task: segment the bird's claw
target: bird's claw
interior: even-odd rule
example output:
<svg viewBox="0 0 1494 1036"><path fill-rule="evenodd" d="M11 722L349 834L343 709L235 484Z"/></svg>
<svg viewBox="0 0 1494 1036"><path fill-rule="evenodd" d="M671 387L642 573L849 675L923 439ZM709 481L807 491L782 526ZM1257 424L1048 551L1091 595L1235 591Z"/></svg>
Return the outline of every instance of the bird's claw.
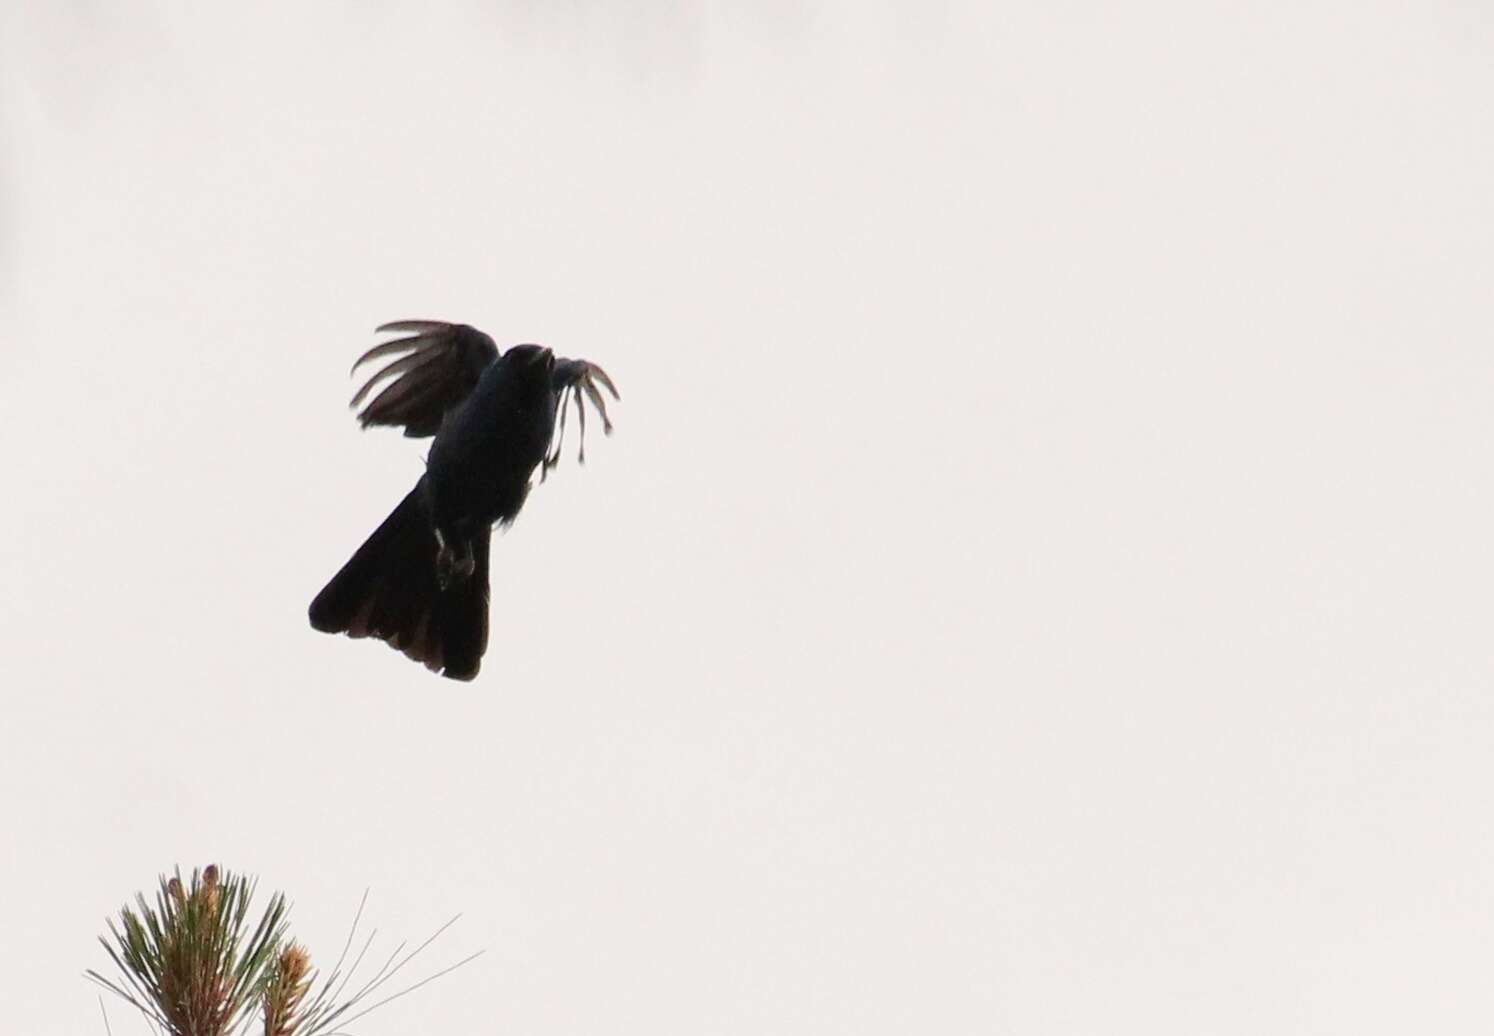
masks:
<svg viewBox="0 0 1494 1036"><path fill-rule="evenodd" d="M459 556L446 543L438 530L437 535L438 549L436 557L436 574L439 587L443 592L454 584L463 583L475 573L475 559L470 541L463 541L463 553Z"/></svg>

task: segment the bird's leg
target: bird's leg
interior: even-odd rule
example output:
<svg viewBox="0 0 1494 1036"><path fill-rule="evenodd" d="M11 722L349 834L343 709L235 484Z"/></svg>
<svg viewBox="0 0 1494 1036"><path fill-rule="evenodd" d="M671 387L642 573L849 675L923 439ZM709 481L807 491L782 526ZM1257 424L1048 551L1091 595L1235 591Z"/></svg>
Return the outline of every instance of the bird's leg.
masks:
<svg viewBox="0 0 1494 1036"><path fill-rule="evenodd" d="M439 527L435 527L434 532L437 548L435 563L438 586L443 591L447 588L453 565L451 552Z"/></svg>
<svg viewBox="0 0 1494 1036"><path fill-rule="evenodd" d="M463 581L471 577L475 571L475 561L473 541L469 538L463 540L462 555L455 564L454 572Z"/></svg>
<svg viewBox="0 0 1494 1036"><path fill-rule="evenodd" d="M475 571L475 560L473 544L470 538L462 538L460 555L448 543L444 534L438 528L434 530L438 549L435 561L439 588L444 592L454 583L465 582Z"/></svg>
<svg viewBox="0 0 1494 1036"><path fill-rule="evenodd" d="M436 527L434 531L437 547L435 563L438 586L444 592L451 583L451 578L456 567L455 555L440 528Z"/></svg>

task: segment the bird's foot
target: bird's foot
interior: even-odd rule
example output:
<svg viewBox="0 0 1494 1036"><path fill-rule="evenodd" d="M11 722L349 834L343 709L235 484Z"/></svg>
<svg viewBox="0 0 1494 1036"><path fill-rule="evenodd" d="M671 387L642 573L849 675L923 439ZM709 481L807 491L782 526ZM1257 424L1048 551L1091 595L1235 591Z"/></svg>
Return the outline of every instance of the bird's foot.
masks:
<svg viewBox="0 0 1494 1036"><path fill-rule="evenodd" d="M475 561L471 540L462 541L462 551L460 555L447 544L444 537L437 531L438 550L436 557L436 573L439 587L443 592L455 583L463 583L475 573Z"/></svg>
<svg viewBox="0 0 1494 1036"><path fill-rule="evenodd" d="M456 561L454 572L463 581L469 579L475 572L475 560L471 540L464 542L464 554Z"/></svg>

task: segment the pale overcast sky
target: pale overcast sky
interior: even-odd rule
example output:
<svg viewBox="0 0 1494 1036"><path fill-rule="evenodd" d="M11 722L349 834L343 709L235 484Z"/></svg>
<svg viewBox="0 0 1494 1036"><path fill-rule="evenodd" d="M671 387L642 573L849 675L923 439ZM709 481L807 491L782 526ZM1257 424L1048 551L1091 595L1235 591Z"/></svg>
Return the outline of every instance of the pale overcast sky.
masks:
<svg viewBox="0 0 1494 1036"><path fill-rule="evenodd" d="M26 1036L103 1032L85 967L104 967L103 919L172 864L223 863L293 897L295 932L329 965L365 886L381 930L417 939L460 911L429 966L487 949L478 961L360 1023L357 1033L1173 1033L1477 1032L1494 1025L1494 355L1494 22L1485 4L599 3L72 3L0 6L0 418L8 429L0 539L2 670L0 1019ZM602 363L622 388L615 435L559 469L493 549L492 647L474 685L440 680L381 645L314 634L304 613L311 596L419 476L423 444L355 427L347 369L381 321L448 318ZM115 1005L115 1034L144 1031Z"/></svg>

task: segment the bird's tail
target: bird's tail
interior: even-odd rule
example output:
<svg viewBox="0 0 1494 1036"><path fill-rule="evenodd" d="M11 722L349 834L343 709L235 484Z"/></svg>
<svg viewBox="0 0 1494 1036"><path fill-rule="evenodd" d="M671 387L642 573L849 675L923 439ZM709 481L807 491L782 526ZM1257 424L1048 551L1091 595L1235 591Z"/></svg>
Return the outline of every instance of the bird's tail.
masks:
<svg viewBox="0 0 1494 1036"><path fill-rule="evenodd" d="M468 681L476 676L486 645L488 629L488 567L490 530L484 526L472 541L473 572L442 590L437 574L437 544L434 529L419 485L394 510L314 599L309 608L310 624L317 630L356 637L376 637L445 676Z"/></svg>

